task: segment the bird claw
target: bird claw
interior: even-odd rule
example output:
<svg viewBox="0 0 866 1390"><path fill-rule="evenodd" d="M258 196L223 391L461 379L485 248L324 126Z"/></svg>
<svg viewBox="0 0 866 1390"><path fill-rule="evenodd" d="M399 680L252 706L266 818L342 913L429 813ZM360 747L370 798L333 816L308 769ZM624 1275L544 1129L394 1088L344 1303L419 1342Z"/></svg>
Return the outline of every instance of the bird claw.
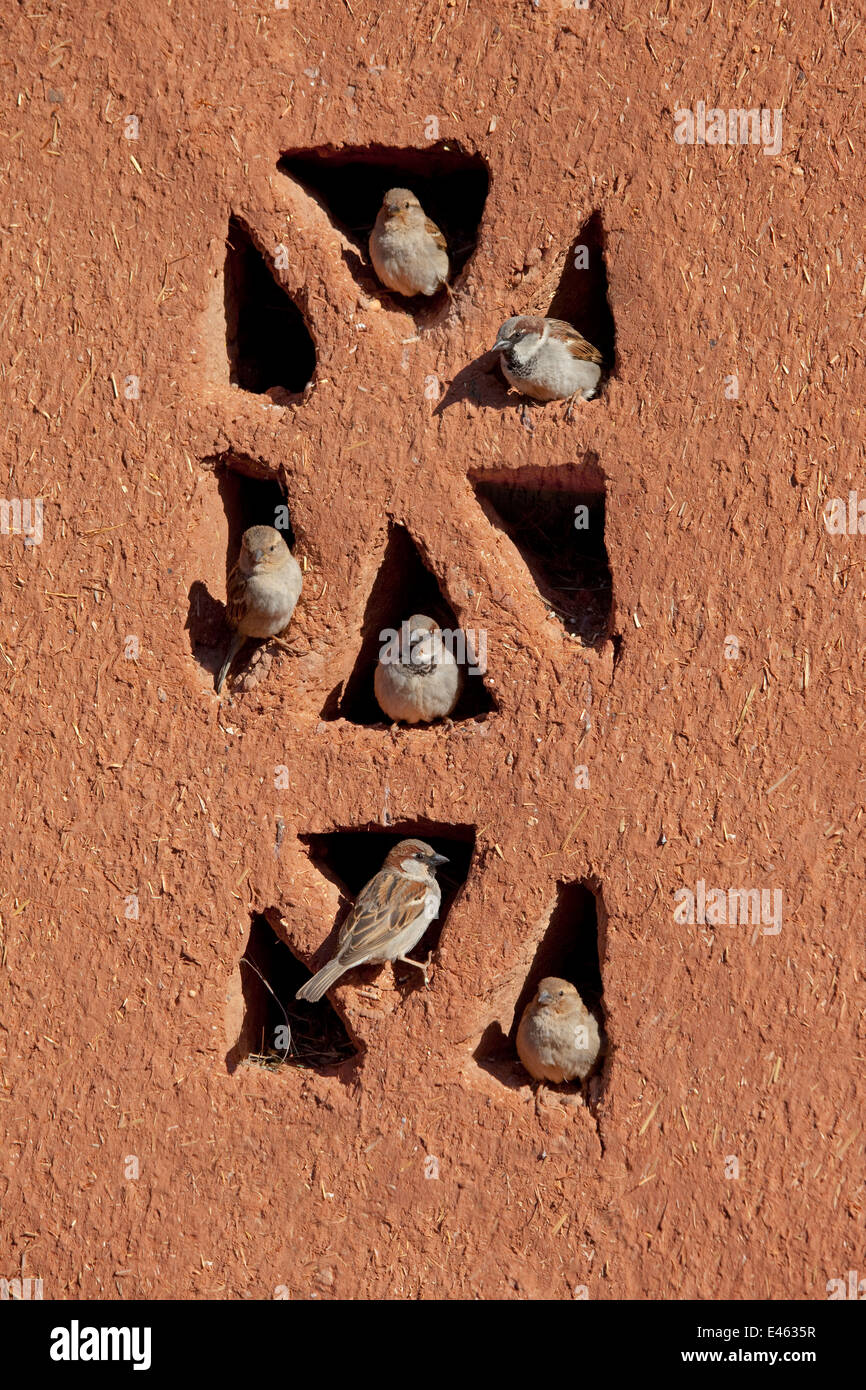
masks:
<svg viewBox="0 0 866 1390"><path fill-rule="evenodd" d="M428 955L426 961L422 962L416 961L408 957L401 956L397 958L400 962L421 970L423 975L425 987L429 987L429 977L428 973L432 958L432 950Z"/></svg>

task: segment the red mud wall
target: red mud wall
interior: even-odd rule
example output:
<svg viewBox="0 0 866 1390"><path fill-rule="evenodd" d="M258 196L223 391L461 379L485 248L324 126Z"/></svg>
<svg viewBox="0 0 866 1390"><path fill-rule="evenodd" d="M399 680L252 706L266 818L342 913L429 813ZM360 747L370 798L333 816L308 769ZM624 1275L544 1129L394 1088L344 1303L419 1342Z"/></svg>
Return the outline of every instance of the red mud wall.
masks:
<svg viewBox="0 0 866 1390"><path fill-rule="evenodd" d="M272 3L25 3L3 20L2 311L4 530L0 539L3 804L1 1276L42 1276L46 1297L626 1297L816 1297L862 1258L862 913L863 535L828 532L824 509L866 483L863 459L863 40L852 9L820 7L434 2L380 13L354 0L280 10ZM257 922L304 975L358 883L404 827L456 845L459 871L427 990L402 967L362 971L334 992L334 1030L353 1053L228 1068L227 1052L256 1031L255 1002L238 964ZM409 160L410 174L445 178L449 158L489 172L489 190L450 299L418 317L374 287L348 218L279 165L282 155L326 148ZM446 728L393 731L372 721L358 662L382 565L384 606L398 606L413 564L464 627L487 634L488 672L479 709ZM218 702L212 680L225 578L254 478L284 495L306 583L288 641L258 682ZM531 1089L507 1042L535 962L562 963L579 935L596 932L610 1051L592 1097ZM522 410L488 353L506 315L550 306L559 291L616 355L598 400ZM281 391L239 387L235 320L262 265L296 306L315 346L315 376L305 393L300 335ZM555 489L603 496L612 599L587 641L562 616L581 612ZM780 145L677 142L675 111L704 103L784 112ZM782 892L781 924L677 921L676 906L698 886ZM525 486L553 528L531 549L478 490ZM42 536L17 534L11 500L43 499ZM590 250L586 295L568 268L582 228ZM326 860L353 830L351 872ZM559 577L560 607L539 576L539 554ZM226 269L230 220L248 249ZM254 307L246 348L267 330Z"/></svg>

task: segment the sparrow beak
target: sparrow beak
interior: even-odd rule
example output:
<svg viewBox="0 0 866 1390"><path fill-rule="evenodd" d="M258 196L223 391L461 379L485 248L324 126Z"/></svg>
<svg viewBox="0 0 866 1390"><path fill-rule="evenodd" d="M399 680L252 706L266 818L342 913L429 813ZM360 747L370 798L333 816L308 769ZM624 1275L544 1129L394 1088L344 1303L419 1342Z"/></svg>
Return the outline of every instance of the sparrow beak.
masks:
<svg viewBox="0 0 866 1390"><path fill-rule="evenodd" d="M553 997L547 990L541 990L537 997L537 1002L542 1005L552 1001Z"/></svg>
<svg viewBox="0 0 866 1390"><path fill-rule="evenodd" d="M438 867L448 863L449 861L447 857L437 853L435 853L427 860L431 867Z"/></svg>
<svg viewBox="0 0 866 1390"><path fill-rule="evenodd" d="M504 350L509 346L509 340L504 338L498 338L493 347L492 352Z"/></svg>

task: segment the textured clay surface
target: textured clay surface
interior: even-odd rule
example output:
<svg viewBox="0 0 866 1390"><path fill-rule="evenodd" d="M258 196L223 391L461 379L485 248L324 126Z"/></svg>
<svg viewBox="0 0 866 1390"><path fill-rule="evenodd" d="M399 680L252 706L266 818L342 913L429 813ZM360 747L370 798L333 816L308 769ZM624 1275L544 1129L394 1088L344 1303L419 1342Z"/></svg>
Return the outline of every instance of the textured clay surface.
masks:
<svg viewBox="0 0 866 1390"><path fill-rule="evenodd" d="M272 3L20 2L3 17L2 265L3 497L44 500L41 544L28 544L6 515L0 545L3 804L1 1276L41 1275L46 1297L826 1298L827 1280L863 1267L862 948L864 536L828 532L823 509L864 489L864 28L845 6L508 3L432 0L383 15L356 0L281 9ZM246 959L303 981L355 892L402 830L452 846L454 871L428 989L406 966L364 969L291 1023L298 1051L283 1063L261 1034L271 1003ZM373 626L407 616L422 586L466 630L487 634L487 674L451 727L391 730L369 704ZM270 520L283 498L306 585L285 645L242 660L222 703L214 695L226 574L246 519ZM535 979L594 956L596 927L608 1054L590 1092L530 1086L513 1053L515 1011ZM459 248L453 296L419 307L375 290L363 250L370 182L393 172L442 194L437 219ZM522 408L489 353L503 319L557 300L613 360L600 396L589 404ZM781 147L677 143L674 111L704 103L784 111ZM781 926L677 921L677 894L698 885L782 893ZM567 516L592 498L595 555L581 568Z"/></svg>

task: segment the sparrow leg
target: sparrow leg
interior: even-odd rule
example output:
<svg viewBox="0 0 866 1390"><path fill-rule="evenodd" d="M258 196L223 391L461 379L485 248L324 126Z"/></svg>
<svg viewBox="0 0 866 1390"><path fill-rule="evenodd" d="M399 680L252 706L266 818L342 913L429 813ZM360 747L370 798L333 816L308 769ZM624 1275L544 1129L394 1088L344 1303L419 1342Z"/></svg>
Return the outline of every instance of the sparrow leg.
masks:
<svg viewBox="0 0 866 1390"><path fill-rule="evenodd" d="M577 399L583 399L583 394L580 390L573 393L568 399L568 403L564 418L568 423L573 419L574 409L574 404Z"/></svg>
<svg viewBox="0 0 866 1390"><path fill-rule="evenodd" d="M234 659L246 641L246 637L236 631L232 637L225 659L216 679L216 693L220 694L230 667Z"/></svg>
<svg viewBox="0 0 866 1390"><path fill-rule="evenodd" d="M534 433L534 424L531 418L529 411L530 408L525 404L523 404L521 412L521 422L524 428L530 433Z"/></svg>
<svg viewBox="0 0 866 1390"><path fill-rule="evenodd" d="M397 956L396 960L421 970L423 974L425 986L429 985L429 981L428 972L432 957L432 950L424 962L419 962L405 956Z"/></svg>
<svg viewBox="0 0 866 1390"><path fill-rule="evenodd" d="M534 1107L536 1115L540 1120L546 1118L545 1112L550 1110L551 1106L551 1102L549 1098L549 1093L546 1091L544 1083L536 1082L534 1086Z"/></svg>
<svg viewBox="0 0 866 1390"><path fill-rule="evenodd" d="M292 646L281 636L274 636L269 639L269 642L280 648L290 655L294 656L300 654L298 650Z"/></svg>

